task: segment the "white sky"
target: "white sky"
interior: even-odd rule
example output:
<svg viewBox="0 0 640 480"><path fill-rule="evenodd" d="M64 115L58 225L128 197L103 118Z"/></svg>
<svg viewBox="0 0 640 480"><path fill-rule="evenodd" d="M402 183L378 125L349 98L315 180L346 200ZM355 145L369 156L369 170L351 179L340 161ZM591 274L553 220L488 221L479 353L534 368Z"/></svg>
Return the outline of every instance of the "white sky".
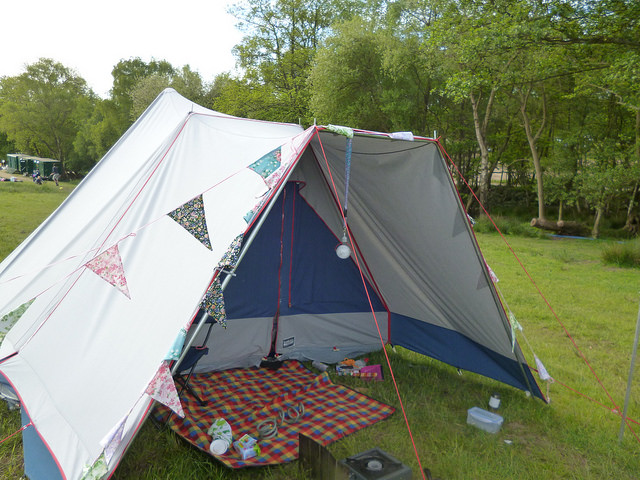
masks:
<svg viewBox="0 0 640 480"><path fill-rule="evenodd" d="M0 38L0 76L15 76L24 72L26 64L32 64L42 57L51 58L78 73L99 96L106 98L112 85L111 71L120 60L139 57L147 63L153 58L169 62L178 69L187 64L207 82L212 81L216 74L235 69L231 48L241 40L242 35L235 27L236 19L226 13L226 6L235 2L224 0L109 0L102 2L86 0L10 0L2 5L2 34Z"/></svg>

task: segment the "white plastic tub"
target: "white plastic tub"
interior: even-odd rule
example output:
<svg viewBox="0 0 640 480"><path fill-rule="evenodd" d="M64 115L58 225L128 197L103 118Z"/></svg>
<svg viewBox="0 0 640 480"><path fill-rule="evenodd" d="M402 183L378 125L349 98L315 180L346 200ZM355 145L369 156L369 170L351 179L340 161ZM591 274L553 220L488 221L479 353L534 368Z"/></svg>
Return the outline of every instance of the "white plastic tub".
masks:
<svg viewBox="0 0 640 480"><path fill-rule="evenodd" d="M468 410L467 423L490 433L497 433L500 429L503 423L503 417L497 414L485 410L478 407L473 407Z"/></svg>

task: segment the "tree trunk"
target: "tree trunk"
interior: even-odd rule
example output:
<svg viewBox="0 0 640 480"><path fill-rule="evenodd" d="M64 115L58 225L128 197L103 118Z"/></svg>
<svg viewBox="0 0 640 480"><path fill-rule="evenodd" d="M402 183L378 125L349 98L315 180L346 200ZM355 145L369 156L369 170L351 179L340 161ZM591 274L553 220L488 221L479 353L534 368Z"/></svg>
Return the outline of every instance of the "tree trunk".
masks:
<svg viewBox="0 0 640 480"><path fill-rule="evenodd" d="M535 218L531 220L530 225L534 227L555 232L561 235L584 236L589 233L589 228L579 222L572 222L560 221L556 222L544 219Z"/></svg>
<svg viewBox="0 0 640 480"><path fill-rule="evenodd" d="M486 208L488 207L488 194L490 186L489 151L486 138L486 132L495 96L496 90L495 86L491 91L484 114L484 119L481 121L480 117L479 106L481 96L477 97L471 91L470 98L472 107L475 133L481 156L480 177L478 191L480 203Z"/></svg>
<svg viewBox="0 0 640 480"><path fill-rule="evenodd" d="M544 221L545 217L543 177L540 154L537 146L537 142L545 126L546 120L546 99L544 93L542 98L543 114L540 126L537 132L533 134L531 123L530 119L526 111L529 96L533 87L530 84L527 91L520 96L520 110L523 120L525 131L530 148L536 176L538 203L538 218Z"/></svg>
<svg viewBox="0 0 640 480"><path fill-rule="evenodd" d="M600 225L604 210L604 206L603 205L599 206L598 206L596 210L596 214L592 231L592 237L597 239L598 237L599 239L600 231Z"/></svg>
<svg viewBox="0 0 640 480"><path fill-rule="evenodd" d="M627 210L627 221L633 215L633 211L635 203L635 199L638 189L639 183L637 180L632 191L629 202Z"/></svg>
<svg viewBox="0 0 640 480"><path fill-rule="evenodd" d="M564 203L562 199L561 201L560 199L559 204L558 219L558 223L562 222L563 220L563 207Z"/></svg>

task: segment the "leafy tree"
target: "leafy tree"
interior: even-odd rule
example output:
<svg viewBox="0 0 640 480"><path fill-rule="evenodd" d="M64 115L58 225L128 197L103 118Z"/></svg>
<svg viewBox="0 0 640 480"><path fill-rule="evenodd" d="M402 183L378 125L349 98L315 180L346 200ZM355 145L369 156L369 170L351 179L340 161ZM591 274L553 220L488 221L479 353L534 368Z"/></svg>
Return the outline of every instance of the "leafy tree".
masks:
<svg viewBox="0 0 640 480"><path fill-rule="evenodd" d="M412 0L400 2L405 17L421 18L423 31L423 54L436 59L442 72L442 82L434 88L458 103L464 102L470 108L472 125L480 157L478 189L481 203L487 207L492 168L490 152L495 149L491 144L491 128L495 113L497 98L511 83L511 66L524 46L514 38L514 25L523 14L522 2L482 2L471 0L420 1Z"/></svg>
<svg viewBox="0 0 640 480"><path fill-rule="evenodd" d="M6 132L7 138L14 143L16 148L22 152L58 159L65 165L73 153L73 144L78 128L89 118L95 99L85 81L71 70L51 59L42 58L35 63L27 66L23 74L13 77L3 77L0 81L0 130Z"/></svg>
<svg viewBox="0 0 640 480"><path fill-rule="evenodd" d="M68 168L79 173L83 173L89 171L95 164L111 147L122 135L120 123L120 117L117 106L113 100L109 99L97 100L95 108L90 118L80 128L74 142L75 155L69 162Z"/></svg>
<svg viewBox="0 0 640 480"><path fill-rule="evenodd" d="M130 94L132 102L130 115L132 120L136 120L147 108L160 93L165 89L170 86L170 78L159 74L152 74L139 80L132 88Z"/></svg>
<svg viewBox="0 0 640 480"><path fill-rule="evenodd" d="M73 169L80 172L86 172L105 154L124 132L165 88L173 87L183 95L197 103L205 103L206 87L199 73L192 71L188 64L177 70L169 62L153 60L147 63L138 58L120 61L113 69L114 83L111 92L111 98L97 102L94 110L88 121L82 124L74 144L77 155L72 161Z"/></svg>
<svg viewBox="0 0 640 480"><path fill-rule="evenodd" d="M5 160L7 154L14 153L15 147L12 141L9 141L6 133L0 131L0 159Z"/></svg>
<svg viewBox="0 0 640 480"><path fill-rule="evenodd" d="M254 111L258 119L311 123L308 106L309 96L307 79L311 69L316 51L337 20L345 20L360 12L371 12L384 3L379 1L369 3L353 0L241 0L228 10L239 20L238 27L246 35L234 49L238 67L244 72L233 89L223 91L216 103L232 109L224 112L246 110L246 98L228 97L238 88L247 87L262 108ZM234 101L239 103L236 109Z"/></svg>
<svg viewBox="0 0 640 480"><path fill-rule="evenodd" d="M131 113L133 105L133 101L131 94L136 84L144 78L156 74L163 76L173 76L175 72L174 68L170 63L165 60L157 60L153 59L147 63L138 57L119 61L112 70L113 86L110 92L111 98L115 103L121 115L121 129L123 133L128 128L131 123Z"/></svg>
<svg viewBox="0 0 640 480"><path fill-rule="evenodd" d="M189 65L185 65L174 74L171 78L169 86L173 88L185 97L194 102L200 104L204 103L207 95L207 91L209 87L203 80L199 72L192 70Z"/></svg>
<svg viewBox="0 0 640 480"><path fill-rule="evenodd" d="M409 29L397 9L392 9L381 17L357 17L333 26L332 33L318 52L309 80L312 113L323 123L341 123L362 128L386 131L391 130L408 130L421 135L430 135L434 130L438 130L443 120L438 118L447 107L443 106L443 97L433 90L440 80L437 65L426 55L415 55L421 48L421 31Z"/></svg>
<svg viewBox="0 0 640 480"><path fill-rule="evenodd" d="M383 68L384 40L381 35L364 25L362 20L358 18L343 24L337 28L336 34L328 39L327 44L318 54L315 67L312 72L309 79L312 86L311 110L319 119L321 123L335 123L373 130L388 131L392 124L384 109L383 95L385 79L385 73Z"/></svg>
<svg viewBox="0 0 640 480"><path fill-rule="evenodd" d="M286 99L281 99L269 84L255 84L244 78L233 78L229 76L217 78L215 91L212 102L212 109L240 117L267 120L277 120L282 111L288 109L289 105Z"/></svg>
<svg viewBox="0 0 640 480"><path fill-rule="evenodd" d="M199 73L192 71L188 65L184 65L181 70L174 70L170 73L154 73L140 79L131 89L129 94L132 102L131 111L130 115L132 120L137 119L144 111L167 86L173 88L182 95L196 103L202 103L205 97L205 92L204 83Z"/></svg>

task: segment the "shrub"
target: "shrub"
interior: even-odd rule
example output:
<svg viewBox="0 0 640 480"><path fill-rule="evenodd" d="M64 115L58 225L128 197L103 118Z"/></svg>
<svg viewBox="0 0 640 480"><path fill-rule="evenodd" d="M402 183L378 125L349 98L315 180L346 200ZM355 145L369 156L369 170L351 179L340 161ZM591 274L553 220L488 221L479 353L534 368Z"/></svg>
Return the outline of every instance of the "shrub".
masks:
<svg viewBox="0 0 640 480"><path fill-rule="evenodd" d="M526 237L535 237L539 235L538 230L532 227L527 223L515 218L497 215L491 217L503 235L516 235ZM496 228L489 218L484 216L475 219L474 231L481 233L497 233Z"/></svg>
<svg viewBox="0 0 640 480"><path fill-rule="evenodd" d="M621 242L611 243L604 247L602 253L602 259L604 264L613 265L624 268L640 268L640 239L628 242Z"/></svg>

